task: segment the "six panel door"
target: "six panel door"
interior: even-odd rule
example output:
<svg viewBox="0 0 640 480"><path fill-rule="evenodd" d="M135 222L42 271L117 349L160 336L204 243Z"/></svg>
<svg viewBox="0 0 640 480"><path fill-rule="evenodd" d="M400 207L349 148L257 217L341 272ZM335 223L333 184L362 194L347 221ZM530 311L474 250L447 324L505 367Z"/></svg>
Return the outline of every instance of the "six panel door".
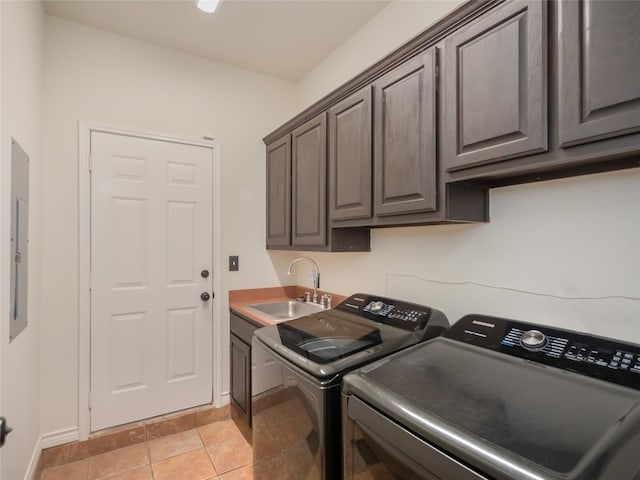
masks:
<svg viewBox="0 0 640 480"><path fill-rule="evenodd" d="M569 146L640 131L640 1L602 1L586 0L582 1L561 1L559 5L559 94L560 136L561 146Z"/></svg>
<svg viewBox="0 0 640 480"><path fill-rule="evenodd" d="M212 303L200 299L201 292L211 292L213 277L204 278L200 273L202 269L212 270L212 169L213 157L212 148L94 131L91 135L92 172L91 182L91 431L97 430L209 403L212 399Z"/></svg>
<svg viewBox="0 0 640 480"><path fill-rule="evenodd" d="M294 130L292 134L292 211L291 220L292 235L291 242L293 246L323 246L327 244L326 185L327 162L326 155L326 114L323 113Z"/></svg>
<svg viewBox="0 0 640 480"><path fill-rule="evenodd" d="M378 216L435 211L437 181L436 164L436 68L437 54L435 48L431 48L419 56L407 61L375 82L375 137L374 160L375 165L374 196L374 213Z"/></svg>
<svg viewBox="0 0 640 480"><path fill-rule="evenodd" d="M546 2L532 0L505 3L465 27L445 40L445 62L442 82L444 89L442 147L443 159L449 171L490 163L544 151L548 149L547 126L547 45Z"/></svg>

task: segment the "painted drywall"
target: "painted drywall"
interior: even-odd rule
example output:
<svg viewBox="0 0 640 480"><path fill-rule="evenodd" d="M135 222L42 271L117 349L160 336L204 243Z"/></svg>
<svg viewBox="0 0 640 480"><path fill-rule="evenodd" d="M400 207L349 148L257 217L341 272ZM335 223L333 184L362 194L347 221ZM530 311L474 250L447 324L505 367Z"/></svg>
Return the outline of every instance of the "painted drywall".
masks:
<svg viewBox="0 0 640 480"><path fill-rule="evenodd" d="M298 108L302 110L381 59L387 54L434 23L461 4L464 0L433 0L397 1L392 2L356 32L346 41L320 63L298 83Z"/></svg>
<svg viewBox="0 0 640 480"><path fill-rule="evenodd" d="M640 169L607 173L491 190L491 222L485 224L412 227L373 230L371 253L351 254L308 254L318 262L324 289L347 294L359 291L412 301L442 309L452 322L469 313L482 313L583 331L640 343L640 181Z"/></svg>
<svg viewBox="0 0 640 480"><path fill-rule="evenodd" d="M371 253L351 254L308 254L319 263L323 289L350 295L357 290L409 300L441 308L453 322L466 313L477 312L504 316L611 336L640 343L640 171L636 169L491 190L491 223L472 225L410 227L372 230ZM300 111L332 90L457 6L461 2L393 2L335 51L300 82L298 103ZM310 285L306 271L299 269L295 279L298 284Z"/></svg>
<svg viewBox="0 0 640 480"><path fill-rule="evenodd" d="M40 291L41 247L42 243L41 228L40 188L42 159L41 138L43 38L44 11L40 2L0 2L1 20L1 72L0 93L1 114L0 228L0 366L0 413L5 416L13 430L2 450L1 479L19 480L25 477L40 437L39 410ZM28 327L9 344L10 302L10 268L11 144L13 136L30 157L29 246Z"/></svg>
<svg viewBox="0 0 640 480"><path fill-rule="evenodd" d="M42 431L46 433L77 427L78 420L78 121L82 120L191 138L199 138L206 133L212 135L220 146L222 179L222 256L240 255L240 272L228 272L225 264L213 267L223 269L223 291L214 293L223 306L223 331L228 332L227 293L229 289L271 286L280 282L275 272L283 270L265 251L265 173L263 136L294 114L295 88L293 84L91 28L48 15L45 21L44 157L43 162L43 234L47 241L43 246L42 296L43 330L41 390ZM228 363L218 366L228 386ZM227 362L229 356L226 348L221 357Z"/></svg>

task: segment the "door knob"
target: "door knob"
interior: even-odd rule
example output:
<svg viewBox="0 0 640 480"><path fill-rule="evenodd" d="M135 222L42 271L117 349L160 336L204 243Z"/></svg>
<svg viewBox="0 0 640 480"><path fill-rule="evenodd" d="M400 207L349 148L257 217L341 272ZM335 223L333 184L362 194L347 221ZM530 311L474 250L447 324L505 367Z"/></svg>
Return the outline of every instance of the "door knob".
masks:
<svg viewBox="0 0 640 480"><path fill-rule="evenodd" d="M204 278L208 278L209 275L209 271L206 269L205 269L201 271L201 277Z"/></svg>
<svg viewBox="0 0 640 480"><path fill-rule="evenodd" d="M6 439L6 437L12 430L12 429L8 427L6 420L4 417L0 417L0 446L1 448L4 444Z"/></svg>
<svg viewBox="0 0 640 480"><path fill-rule="evenodd" d="M210 299L210 296L208 292L202 292L200 296L201 300L206 302L207 301Z"/></svg>

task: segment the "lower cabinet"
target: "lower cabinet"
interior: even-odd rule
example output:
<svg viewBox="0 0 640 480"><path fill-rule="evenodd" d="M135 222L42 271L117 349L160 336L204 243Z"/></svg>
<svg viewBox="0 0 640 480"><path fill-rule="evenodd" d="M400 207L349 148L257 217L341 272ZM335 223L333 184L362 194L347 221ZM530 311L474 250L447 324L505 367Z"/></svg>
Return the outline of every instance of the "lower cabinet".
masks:
<svg viewBox="0 0 640 480"><path fill-rule="evenodd" d="M260 325L238 315L232 311L230 315L230 365L231 369L230 380L230 397L231 403L245 419L249 426L251 426L251 373L252 369L251 346L251 340L253 333Z"/></svg>

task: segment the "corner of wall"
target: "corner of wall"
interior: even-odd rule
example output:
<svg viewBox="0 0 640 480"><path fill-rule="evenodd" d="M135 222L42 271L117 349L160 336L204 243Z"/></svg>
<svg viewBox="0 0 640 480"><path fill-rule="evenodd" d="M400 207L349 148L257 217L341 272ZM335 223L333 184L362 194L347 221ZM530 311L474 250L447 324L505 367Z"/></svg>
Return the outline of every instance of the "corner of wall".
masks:
<svg viewBox="0 0 640 480"><path fill-rule="evenodd" d="M0 174L0 287L0 349L0 402L1 412L13 429L2 451L2 463L0 467L0 477L10 479L25 478L39 455L40 418L39 401L40 366L39 362L41 317L40 306L40 244L40 174L42 151L42 109L44 33L44 8L42 2L0 2L1 67L0 96L0 154L2 158ZM10 343L9 332L10 254L11 145L12 138L16 139L29 156L29 242L28 327Z"/></svg>

